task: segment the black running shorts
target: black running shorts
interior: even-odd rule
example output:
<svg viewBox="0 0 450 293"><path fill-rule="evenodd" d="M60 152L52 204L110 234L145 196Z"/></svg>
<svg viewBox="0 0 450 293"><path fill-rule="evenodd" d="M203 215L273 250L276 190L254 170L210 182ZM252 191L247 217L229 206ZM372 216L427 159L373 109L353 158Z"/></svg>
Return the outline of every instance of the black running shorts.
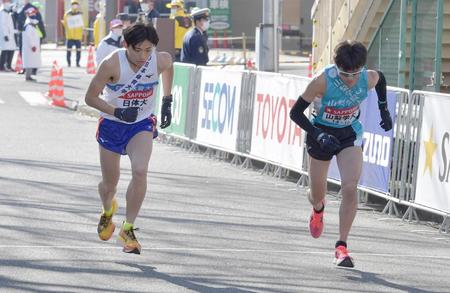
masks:
<svg viewBox="0 0 450 293"><path fill-rule="evenodd" d="M348 126L343 128L338 128L326 126L319 124L315 124L315 126L323 130L327 133L333 135L340 141L341 146L342 147L335 152L331 153L326 152L321 149L319 144L311 135L307 134L306 140L307 150L308 154L315 159L325 161L331 160L333 156L338 154L339 152L348 147L355 146L362 146L362 139L357 139L357 135L352 126Z"/></svg>

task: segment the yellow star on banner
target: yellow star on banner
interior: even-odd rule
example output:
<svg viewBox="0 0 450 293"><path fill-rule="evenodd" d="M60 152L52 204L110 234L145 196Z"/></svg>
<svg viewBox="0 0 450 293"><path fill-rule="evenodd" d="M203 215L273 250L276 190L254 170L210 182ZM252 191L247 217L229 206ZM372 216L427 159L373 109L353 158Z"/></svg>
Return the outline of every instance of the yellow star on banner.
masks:
<svg viewBox="0 0 450 293"><path fill-rule="evenodd" d="M430 173L431 176L432 174L432 160L434 152L436 151L437 145L433 140L433 126L432 126L429 137L428 141L426 141L424 140L426 159L425 160L425 164L423 173L425 174L426 170L429 169Z"/></svg>

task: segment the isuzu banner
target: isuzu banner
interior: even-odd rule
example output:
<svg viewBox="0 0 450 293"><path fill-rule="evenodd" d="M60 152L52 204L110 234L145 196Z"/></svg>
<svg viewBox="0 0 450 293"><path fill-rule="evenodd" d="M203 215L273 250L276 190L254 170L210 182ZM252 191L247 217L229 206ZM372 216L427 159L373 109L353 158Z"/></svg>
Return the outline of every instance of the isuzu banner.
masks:
<svg viewBox="0 0 450 293"><path fill-rule="evenodd" d="M242 79L243 73L238 71L226 71L207 68L202 68L199 101L199 106L197 126L197 134L195 140L201 143L212 146L217 146L227 150L235 151L236 147L240 100Z"/></svg>
<svg viewBox="0 0 450 293"><path fill-rule="evenodd" d="M163 130L163 132L176 134L182 136L186 136L185 132L186 128L187 106L193 99L189 92L190 87L190 75L194 73L195 66L186 64L176 63L174 65L174 76L172 88L173 103L172 104L172 118L171 125ZM161 121L160 120L161 101L164 93L162 80L160 75L158 91L158 99L155 108L155 113L158 117L158 128Z"/></svg>
<svg viewBox="0 0 450 293"><path fill-rule="evenodd" d="M389 191L389 183L390 177L393 146L393 130L386 132L381 128L379 124L381 120L380 113L378 107L378 98L375 90L370 90L367 99L361 105L361 109L360 120L364 127L363 140L363 161L362 172L359 185L373 189L385 193ZM393 90L388 89L387 94L388 107L394 124L396 120L396 111L395 113L398 92ZM334 157L331 163L328 175L330 179L340 180L340 176L336 161L336 157Z"/></svg>
<svg viewBox="0 0 450 293"><path fill-rule="evenodd" d="M418 159L417 180L416 186L415 203L448 213L450 213L450 185L449 181L450 177L450 118L448 111L450 108L450 97L447 95L442 95L431 93L425 93L423 115L420 136L420 147Z"/></svg>
<svg viewBox="0 0 450 293"><path fill-rule="evenodd" d="M250 154L257 157L273 162L287 168L298 171L301 170L302 164L304 140L304 132L290 119L289 114L298 97L302 94L309 82L308 78L298 78L282 76L278 74L266 73L257 73L253 110L251 150ZM307 110L304 114L308 115Z"/></svg>

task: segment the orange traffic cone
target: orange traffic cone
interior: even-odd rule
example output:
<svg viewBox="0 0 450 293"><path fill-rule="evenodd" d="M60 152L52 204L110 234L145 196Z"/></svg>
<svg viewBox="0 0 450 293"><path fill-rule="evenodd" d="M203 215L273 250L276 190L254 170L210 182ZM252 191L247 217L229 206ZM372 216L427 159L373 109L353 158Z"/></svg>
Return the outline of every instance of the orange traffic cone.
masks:
<svg viewBox="0 0 450 293"><path fill-rule="evenodd" d="M23 69L23 64L21 54L19 51L17 58L15 66L15 71L16 73L20 73Z"/></svg>
<svg viewBox="0 0 450 293"><path fill-rule="evenodd" d="M96 72L94 60L94 56L93 47L94 46L90 45L88 50L88 54L87 69L87 73L90 74L95 74Z"/></svg>
<svg viewBox="0 0 450 293"><path fill-rule="evenodd" d="M49 89L46 95L48 98L53 99L53 98L55 95L56 88L58 83L58 67L56 59L53 63L52 69L51 72L51 78L48 84Z"/></svg>
<svg viewBox="0 0 450 293"><path fill-rule="evenodd" d="M308 77L311 78L312 78L312 66L313 68L312 63L312 56L313 55L309 54L309 58L308 73Z"/></svg>
<svg viewBox="0 0 450 293"><path fill-rule="evenodd" d="M52 103L50 103L54 106L65 107L64 94L64 88L63 73L63 69L58 66L55 60L54 62L54 66L56 74L55 76L54 83L52 101ZM53 71L52 69L52 74L54 74Z"/></svg>

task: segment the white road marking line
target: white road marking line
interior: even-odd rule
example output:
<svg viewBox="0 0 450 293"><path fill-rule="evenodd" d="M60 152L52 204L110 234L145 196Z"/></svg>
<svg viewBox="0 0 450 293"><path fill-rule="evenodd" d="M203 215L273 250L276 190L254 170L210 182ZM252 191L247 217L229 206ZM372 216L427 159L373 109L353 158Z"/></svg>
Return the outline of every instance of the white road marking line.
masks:
<svg viewBox="0 0 450 293"><path fill-rule="evenodd" d="M5 103L1 98L0 100L0 104L5 104Z"/></svg>
<svg viewBox="0 0 450 293"><path fill-rule="evenodd" d="M240 249L218 248L207 248L161 247L142 248L142 250L155 251L203 251L208 252L208 251L231 252L249 252L272 253L291 253L295 254L318 255L332 255L333 253L329 251L312 251L290 250L279 250L257 249ZM37 246L25 245L0 245L0 249L21 249L25 248L38 249L105 249L122 249L122 247L116 246L74 246L54 245L56 246L48 245ZM355 253L354 251L353 256L361 256L386 257L398 259L399 258L415 258L446 259L450 259L450 256L434 255L401 254L377 253Z"/></svg>
<svg viewBox="0 0 450 293"><path fill-rule="evenodd" d="M19 91L19 93L26 102L32 106L48 105L48 99L41 94L40 92L32 91Z"/></svg>

